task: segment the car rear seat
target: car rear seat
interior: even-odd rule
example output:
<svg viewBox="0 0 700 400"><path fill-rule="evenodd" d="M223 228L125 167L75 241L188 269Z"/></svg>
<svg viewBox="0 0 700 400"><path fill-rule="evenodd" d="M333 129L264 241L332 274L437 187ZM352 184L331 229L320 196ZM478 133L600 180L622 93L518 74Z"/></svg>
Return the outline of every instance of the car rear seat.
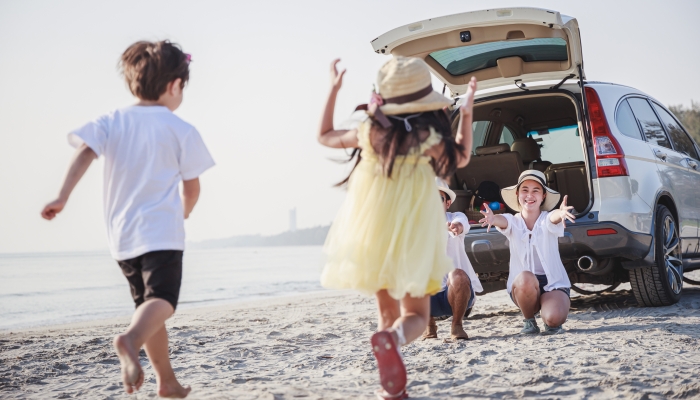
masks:
<svg viewBox="0 0 700 400"><path fill-rule="evenodd" d="M562 199L564 195L568 195L568 205L573 206L578 213L586 209L590 200L589 188L584 161L574 162L550 165L544 172L546 177L548 186L562 194Z"/></svg>
<svg viewBox="0 0 700 400"><path fill-rule="evenodd" d="M475 156L472 156L470 161L467 166L456 171L456 187L463 190L465 183L468 190L475 191L481 182L486 181L493 181L501 188L517 184L518 177L523 170L523 164L519 153L515 152L511 152L508 144L501 144L492 146L483 146L475 148Z"/></svg>
<svg viewBox="0 0 700 400"><path fill-rule="evenodd" d="M531 137L515 139L510 148L512 152L517 152L519 153L524 164L525 169L532 169L544 172L553 163L541 160L541 151L537 142Z"/></svg>

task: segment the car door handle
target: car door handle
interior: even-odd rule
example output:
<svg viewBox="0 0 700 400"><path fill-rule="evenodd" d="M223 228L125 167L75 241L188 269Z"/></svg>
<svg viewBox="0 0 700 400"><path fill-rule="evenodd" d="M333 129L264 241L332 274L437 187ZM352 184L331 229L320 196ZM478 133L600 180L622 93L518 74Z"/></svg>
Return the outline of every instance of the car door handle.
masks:
<svg viewBox="0 0 700 400"><path fill-rule="evenodd" d="M666 161L667 157L667 153L660 151L662 150L656 149L655 148L654 153L656 156L656 157L661 159L664 161Z"/></svg>
<svg viewBox="0 0 700 400"><path fill-rule="evenodd" d="M693 170L697 170L698 169L698 165L695 161L688 159L688 164Z"/></svg>

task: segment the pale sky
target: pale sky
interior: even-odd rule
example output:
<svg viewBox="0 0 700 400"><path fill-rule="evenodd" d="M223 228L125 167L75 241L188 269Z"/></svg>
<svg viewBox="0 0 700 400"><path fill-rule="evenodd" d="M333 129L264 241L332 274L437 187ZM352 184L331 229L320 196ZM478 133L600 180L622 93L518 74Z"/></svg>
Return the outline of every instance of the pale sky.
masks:
<svg viewBox="0 0 700 400"><path fill-rule="evenodd" d="M41 207L56 196L73 150L67 145L66 133L100 115L135 102L118 73L117 60L126 47L137 40L171 39L192 55L191 76L182 107L175 112L199 129L218 166L202 175L202 196L186 227L189 241L245 234L275 234L288 229L288 210L296 206L299 228L331 223L345 193L331 186L344 177L348 166L331 162L345 153L322 148L314 138L328 86L328 66L333 57L341 57L348 70L337 108L339 121L360 103L366 102L378 67L389 58L374 53L369 41L392 28L428 18L495 7L528 6L552 9L579 19L587 79L630 85L653 96L665 104L686 104L700 100L700 81L697 77L700 55L696 45L700 32L698 1L506 1L495 0L429 1L216 1L0 1L0 253L91 250L106 249L106 236L102 212L102 162L94 163L70 198L67 208L52 223L39 218Z"/></svg>

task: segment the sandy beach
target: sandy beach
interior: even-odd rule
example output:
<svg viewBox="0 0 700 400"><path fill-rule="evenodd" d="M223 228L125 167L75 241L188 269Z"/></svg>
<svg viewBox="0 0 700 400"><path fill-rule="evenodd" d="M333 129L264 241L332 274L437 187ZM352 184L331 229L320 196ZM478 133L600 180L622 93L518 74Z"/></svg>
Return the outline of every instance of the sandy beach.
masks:
<svg viewBox="0 0 700 400"><path fill-rule="evenodd" d="M687 285L680 303L664 308L638 308L629 290L623 286L615 292L600 296L575 296L572 302L572 310L563 335L544 337L522 337L516 334L521 327L521 316L504 291L480 296L465 327L472 340L454 342L448 339L449 320L437 322L440 339L417 341L403 348L409 373L411 398L518 398L534 396L545 398L630 398L635 399L700 398L700 287ZM191 309L179 312L168 322L173 364L182 383L192 385L191 399L334 399L371 398L379 383L368 341L376 326L373 300L352 292L325 292L225 306ZM129 324L126 318L0 333L0 398L128 398L120 385L118 360L111 346L111 337ZM142 362L145 367L146 384L134 398L155 398L155 377L142 350Z"/></svg>

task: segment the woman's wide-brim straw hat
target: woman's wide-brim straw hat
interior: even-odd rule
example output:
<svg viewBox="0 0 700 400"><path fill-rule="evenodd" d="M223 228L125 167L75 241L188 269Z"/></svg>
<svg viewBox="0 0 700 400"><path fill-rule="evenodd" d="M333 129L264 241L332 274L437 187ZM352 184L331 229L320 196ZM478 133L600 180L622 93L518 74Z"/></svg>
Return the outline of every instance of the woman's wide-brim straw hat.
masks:
<svg viewBox="0 0 700 400"><path fill-rule="evenodd" d="M379 107L383 114L388 115L415 113L439 110L452 105L454 101L433 90L430 71L428 65L421 59L413 57L394 56L391 60L384 64L379 71L377 81L379 93L383 99L383 105Z"/></svg>
<svg viewBox="0 0 700 400"><path fill-rule="evenodd" d="M518 182L516 185L504 188L501 191L501 195L506 205L516 211L521 209L517 196L517 190L524 181L531 180L540 184L547 193L544 200L539 208L544 211L551 211L559 202L561 197L560 193L551 189L546 186L546 180L545 176L541 171L535 170L525 170L519 177Z"/></svg>

